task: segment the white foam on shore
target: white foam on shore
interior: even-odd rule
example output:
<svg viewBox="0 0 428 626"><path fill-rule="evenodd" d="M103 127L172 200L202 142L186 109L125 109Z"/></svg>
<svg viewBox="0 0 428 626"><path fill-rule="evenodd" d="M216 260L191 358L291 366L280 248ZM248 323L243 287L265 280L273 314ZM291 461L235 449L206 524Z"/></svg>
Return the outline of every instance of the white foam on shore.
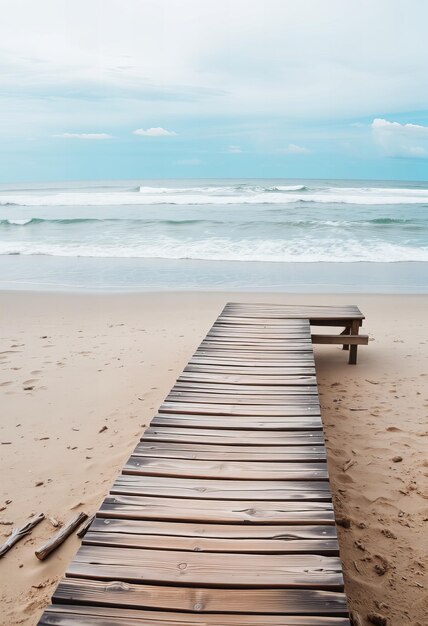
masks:
<svg viewBox="0 0 428 626"><path fill-rule="evenodd" d="M123 242L119 245L108 244L100 245L73 243L15 242L0 242L0 255L40 255L68 257L131 258L186 259L219 261L298 262L398 262L411 261L428 262L428 247L418 247L395 244L382 241L363 242L356 240L340 241L333 239L320 241L316 240L255 240L251 239L231 240L223 238L212 238L204 240L182 241L167 237L160 237L155 240L145 241Z"/></svg>
<svg viewBox="0 0 428 626"><path fill-rule="evenodd" d="M140 187L134 191L82 192L82 191L54 193L47 194L33 193L0 194L0 205L37 206L101 206L146 205L249 205L305 203L373 205L428 204L428 189L400 188L356 188L334 187L309 189L303 185L266 187L246 185L236 185L234 186L174 188L164 187Z"/></svg>

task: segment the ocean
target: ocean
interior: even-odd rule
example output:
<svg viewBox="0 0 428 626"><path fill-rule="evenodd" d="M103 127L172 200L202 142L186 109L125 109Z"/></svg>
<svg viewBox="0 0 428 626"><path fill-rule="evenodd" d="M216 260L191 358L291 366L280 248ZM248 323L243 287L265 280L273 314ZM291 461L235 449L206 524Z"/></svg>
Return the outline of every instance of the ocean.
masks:
<svg viewBox="0 0 428 626"><path fill-rule="evenodd" d="M0 186L0 288L7 289L133 290L194 289L212 290L355 291L426 293L428 289L428 183L415 182L260 179L108 181Z"/></svg>

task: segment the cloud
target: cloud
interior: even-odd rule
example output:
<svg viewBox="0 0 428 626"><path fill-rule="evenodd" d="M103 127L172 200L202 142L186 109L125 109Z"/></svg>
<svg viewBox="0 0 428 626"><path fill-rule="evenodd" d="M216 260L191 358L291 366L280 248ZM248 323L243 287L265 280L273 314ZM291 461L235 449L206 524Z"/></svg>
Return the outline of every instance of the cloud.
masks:
<svg viewBox="0 0 428 626"><path fill-rule="evenodd" d="M292 143L290 143L286 148L281 150L281 152L292 154L307 154L311 152L308 148Z"/></svg>
<svg viewBox="0 0 428 626"><path fill-rule="evenodd" d="M73 133L63 132L65 133L56 134L52 135L56 138L75 139L96 140L100 140L111 139L113 136L107 133Z"/></svg>
<svg viewBox="0 0 428 626"><path fill-rule="evenodd" d="M240 146L234 145L229 145L228 150L229 153L235 154L242 153L242 150Z"/></svg>
<svg viewBox="0 0 428 626"><path fill-rule="evenodd" d="M37 1L9 2L0 22L2 93L5 108L12 98L10 118L17 134L38 103L42 102L46 115L32 124L43 128L66 107L68 114L89 125L91 115L110 115L112 127L128 124L136 128L143 107L147 119L159 112L160 102L165 125L176 118L191 120L229 118L243 115L267 120L275 115L292 122L297 119L355 119L381 111L421 111L428 101L428 83L426 76L428 3L416 0L414 9L407 12L404 28L401 10L391 10L403 0L352 1L343 12L343 0L286 2L282 0L255 3L249 11L247 0L185 0L181 2L126 0L127 10L132 19L125 19L122 3L118 0L101 3L82 0L44 0L51 10L42 12ZM101 101L100 106L85 106L86 101ZM225 13L232 28L224 28ZM75 32L77 37L64 37L64 32ZM364 35L364 49L360 46L362 31ZM0 109L0 119L9 112Z"/></svg>
<svg viewBox="0 0 428 626"><path fill-rule="evenodd" d="M165 129L161 127L151 127L153 128L144 129L140 128L133 131L133 134L141 136L156 137L172 136L176 136L178 134L174 131L170 131Z"/></svg>
<svg viewBox="0 0 428 626"><path fill-rule="evenodd" d="M428 158L428 126L419 125L410 123L404 124L393 122L380 118L375 118L371 125L372 134L374 142L385 156L400 158Z"/></svg>

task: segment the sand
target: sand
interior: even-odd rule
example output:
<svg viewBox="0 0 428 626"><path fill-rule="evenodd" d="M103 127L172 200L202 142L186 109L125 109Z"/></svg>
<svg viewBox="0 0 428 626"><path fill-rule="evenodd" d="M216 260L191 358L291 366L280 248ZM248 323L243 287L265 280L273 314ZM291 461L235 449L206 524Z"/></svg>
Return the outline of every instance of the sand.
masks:
<svg viewBox="0 0 428 626"><path fill-rule="evenodd" d="M372 337L368 347L359 348L359 365L347 366L346 353L336 346L316 346L316 359L336 514L344 526L338 527L350 609L358 612L366 625L368 613L376 612L388 617L390 626L427 624L427 533L428 507L426 490L428 430L428 342L425 328L428 309L428 296L306 295L263 294L175 293L105 295L22 293L3 292L0 296L2 331L0 353L1 441L0 542L6 538L13 525L20 525L33 513L42 512L63 522L80 510L94 513L154 412L227 300L325 304L356 303L368 317L363 327ZM56 584L80 544L74 535L44 563L37 560L33 551L55 531L47 519L0 560L2 625L35 625Z"/></svg>

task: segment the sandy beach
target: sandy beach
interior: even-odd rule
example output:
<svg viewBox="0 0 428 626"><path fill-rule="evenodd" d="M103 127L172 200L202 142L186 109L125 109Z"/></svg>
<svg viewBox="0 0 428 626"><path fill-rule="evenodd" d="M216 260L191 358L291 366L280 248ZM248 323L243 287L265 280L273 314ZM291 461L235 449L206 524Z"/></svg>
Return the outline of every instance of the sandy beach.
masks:
<svg viewBox="0 0 428 626"><path fill-rule="evenodd" d="M10 534L12 525L20 526L33 514L42 512L64 523L77 511L94 514L107 490L181 370L227 301L250 301L325 304L357 304L366 316L363 330L370 335L369 347L360 347L358 366L348 366L346 354L337 346L316 346L316 361L334 499L350 609L359 613L365 625L367 613L376 612L388 617L390 626L424 626L427 613L427 534L428 506L426 493L428 424L428 341L425 330L428 296L320 295L250 293L159 293L103 295L48 293L4 292L0 293L2 330L0 353L1 443L0 543ZM55 531L48 518L0 560L2 625L34 625L80 544L75 535L43 563L37 560L33 551Z"/></svg>

